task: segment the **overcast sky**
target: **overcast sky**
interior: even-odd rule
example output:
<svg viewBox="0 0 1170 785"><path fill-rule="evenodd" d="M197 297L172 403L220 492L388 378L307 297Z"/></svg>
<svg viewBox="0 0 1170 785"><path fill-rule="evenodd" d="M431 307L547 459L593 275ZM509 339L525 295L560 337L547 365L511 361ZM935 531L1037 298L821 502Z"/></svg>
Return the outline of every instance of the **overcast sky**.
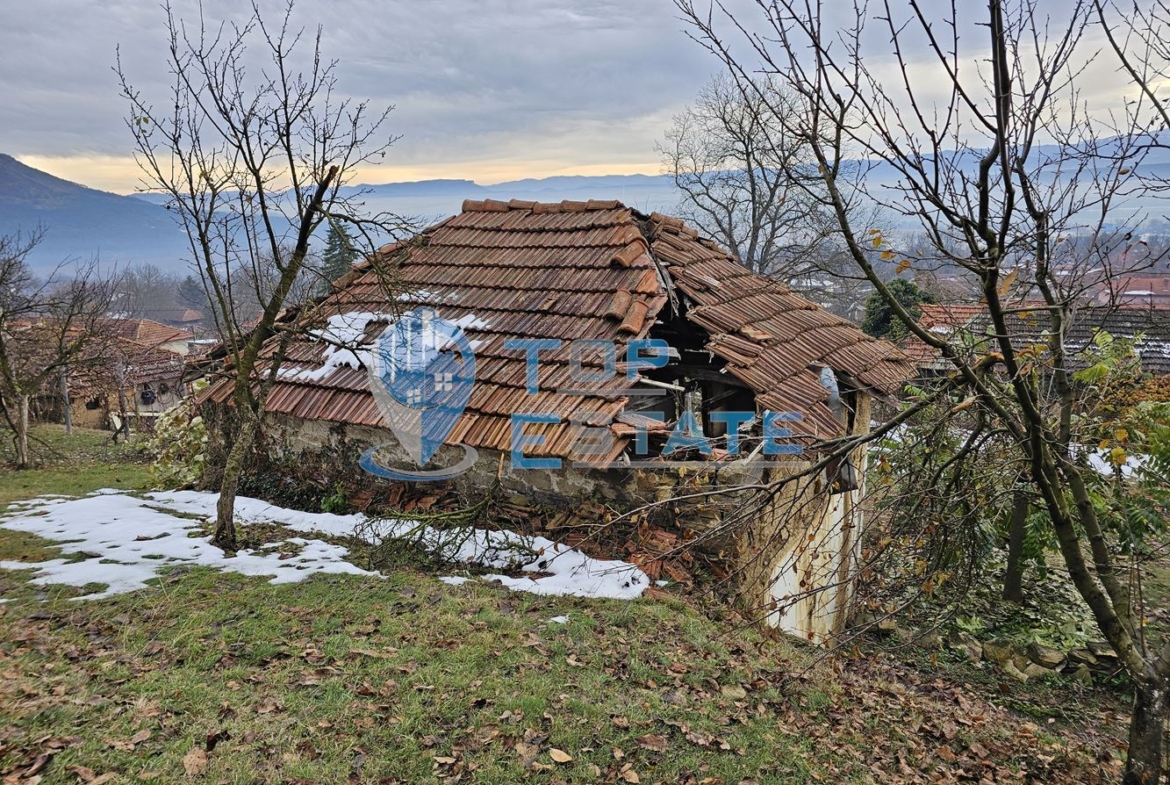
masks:
<svg viewBox="0 0 1170 785"><path fill-rule="evenodd" d="M671 120L713 70L713 61L686 38L669 0L299 0L295 16L308 27L324 24L324 52L338 59L342 90L380 104L393 104L392 131L404 136L369 179L383 182L441 177L474 179L484 183L551 174L658 173L660 163L653 147ZM163 13L157 0L39 0L6 3L0 33L0 150L60 176L118 192L130 192L137 182L113 68L119 44L127 72L147 93L164 88ZM239 11L243 2L204 1L209 19ZM196 4L179 2L174 5L181 14Z"/></svg>
<svg viewBox="0 0 1170 785"><path fill-rule="evenodd" d="M671 121L716 69L712 58L686 37L671 0L298 0L295 19L309 28L324 24L324 53L339 60L340 89L378 105L396 105L390 128L403 137L378 169L360 174L363 181L380 182L437 178L466 178L485 183L558 174L657 173L661 165L654 147ZM113 68L117 46L134 85L155 96L165 96L164 17L158 0L7 0L0 29L0 150L55 174L96 187L127 193L138 183ZM1110 63L1096 66L1087 87L1099 87L1105 100L1118 100ZM204 0L205 15L212 20L241 13L242 0ZM196 2L175 0L179 14L194 15ZM939 83L930 66L924 66L923 83ZM261 0L263 9L280 10L281 0ZM1050 11L1059 9L1067 0L1049 0Z"/></svg>

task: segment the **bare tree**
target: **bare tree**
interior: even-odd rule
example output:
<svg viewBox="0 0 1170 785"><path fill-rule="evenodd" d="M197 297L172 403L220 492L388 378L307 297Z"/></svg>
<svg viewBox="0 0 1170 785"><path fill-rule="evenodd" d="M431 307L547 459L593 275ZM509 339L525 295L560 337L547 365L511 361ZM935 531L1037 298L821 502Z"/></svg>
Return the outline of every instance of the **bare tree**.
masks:
<svg viewBox="0 0 1170 785"><path fill-rule="evenodd" d="M1083 70L1094 54L1084 39L1098 19L1091 2L1076 2L1051 19L1031 0L992 0L979 6L891 0L845 7L797 0L753 0L754 13L731 12L723 3L675 0L696 39L721 61L739 89L771 102L771 90L760 89L761 74L799 102L800 111L780 113L786 133L804 141L821 175L825 207L833 213L852 260L908 331L937 351L952 370L940 385L951 401L939 414L939 433L965 433L951 460L921 473L916 502L923 515L978 517L978 498L956 506L951 495L966 489L964 462L978 456L990 437L1007 443L1001 466L1023 482L1047 516L1069 576L1133 681L1135 691L1125 783L1154 783L1161 779L1163 732L1170 682L1170 644L1145 626L1138 550L1121 545L1117 522L1094 494L1095 472L1088 465L1084 391L1067 335L1083 316L1079 306L1101 270L1146 251L1134 238L1144 216L1126 209L1125 200L1150 192L1140 173L1154 126L1149 90L1114 115L1092 114L1077 87ZM964 347L920 327L874 267L874 249L903 268L929 272L941 263L961 270L981 313L987 341ZM898 221L915 223L931 239L929 252L899 244L897 236L856 221L849 209L851 192L839 184L850 159L881 167L887 173L882 188L864 188L866 197ZM1111 488L1122 508L1135 487L1119 482ZM1023 330L1021 319L1042 321L1043 330Z"/></svg>
<svg viewBox="0 0 1170 785"><path fill-rule="evenodd" d="M179 308L178 292L180 281L179 277L165 272L155 265L147 263L139 263L126 268L122 276L115 308L117 315L129 318L141 318L156 319L161 315L172 313Z"/></svg>
<svg viewBox="0 0 1170 785"><path fill-rule="evenodd" d="M356 166L380 157L395 140L383 130L391 108L374 112L367 102L353 102L337 95L336 62L322 57L320 31L310 38L293 25L291 1L275 25L264 19L256 3L244 24L210 24L201 15L188 24L165 6L172 90L159 110L134 88L119 61L118 72L130 112L128 120L148 188L162 191L189 238L192 255L212 307L234 380L230 405L235 422L224 433L226 456L222 467L214 542L228 551L235 549L234 503L239 477L258 433L268 391L276 377L289 335L285 330L275 355L261 357L261 349L271 336L282 333L280 318L305 272L315 231L330 219L348 225L371 246L378 233L402 227L388 218L361 218L360 206L341 192ZM240 286L256 297L259 314L245 313L238 305L247 299Z"/></svg>
<svg viewBox="0 0 1170 785"><path fill-rule="evenodd" d="M37 396L64 386L63 374L94 362L108 336L105 323L116 286L113 281L100 275L97 264L93 262L74 266L70 271L63 265L45 280L37 280L26 263L27 256L39 243L44 234L37 232L27 236L13 235L0 236L0 413L12 435L16 468L26 470L31 464L29 437L31 403Z"/></svg>
<svg viewBox="0 0 1170 785"><path fill-rule="evenodd" d="M758 80L746 91L725 75L719 75L702 88L694 104L676 116L659 149L664 168L684 196L678 211L688 220L727 248L741 264L754 272L787 280L807 272L818 246L832 230L820 203L793 182L803 174L814 185L815 169L804 141L789 133L774 112L793 109L786 93L769 80ZM768 100L758 100L757 93L768 96Z"/></svg>

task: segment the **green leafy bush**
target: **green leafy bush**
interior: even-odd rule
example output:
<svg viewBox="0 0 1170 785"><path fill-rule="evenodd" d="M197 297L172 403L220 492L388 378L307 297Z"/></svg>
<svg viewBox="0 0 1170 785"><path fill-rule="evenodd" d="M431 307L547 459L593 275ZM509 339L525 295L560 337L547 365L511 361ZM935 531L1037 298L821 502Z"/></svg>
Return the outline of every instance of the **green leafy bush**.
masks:
<svg viewBox="0 0 1170 785"><path fill-rule="evenodd" d="M321 511L325 513L341 514L348 511L348 501L345 489L340 483L336 483L330 493L322 498L321 503Z"/></svg>

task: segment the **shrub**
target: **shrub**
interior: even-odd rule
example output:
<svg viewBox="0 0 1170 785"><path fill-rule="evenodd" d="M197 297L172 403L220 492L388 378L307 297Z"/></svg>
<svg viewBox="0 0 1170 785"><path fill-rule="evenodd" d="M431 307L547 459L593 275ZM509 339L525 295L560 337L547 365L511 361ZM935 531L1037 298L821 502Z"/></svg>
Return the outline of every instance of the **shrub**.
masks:
<svg viewBox="0 0 1170 785"><path fill-rule="evenodd" d="M207 435L204 422L192 398L187 398L169 409L159 417L152 437L141 446L152 458L151 472L159 486L167 488L177 488L195 485L202 477L207 464Z"/></svg>

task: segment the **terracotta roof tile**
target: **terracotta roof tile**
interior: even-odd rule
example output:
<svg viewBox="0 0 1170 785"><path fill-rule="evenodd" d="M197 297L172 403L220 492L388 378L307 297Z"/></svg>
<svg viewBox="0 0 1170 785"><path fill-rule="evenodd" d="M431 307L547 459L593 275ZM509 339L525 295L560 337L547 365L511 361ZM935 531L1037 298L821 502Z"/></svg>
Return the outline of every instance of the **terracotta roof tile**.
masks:
<svg viewBox="0 0 1170 785"><path fill-rule="evenodd" d="M628 404L621 375L587 394L562 395L556 390L574 386L568 346L543 354L539 394L527 395L524 352L504 348L507 338L604 339L620 344L649 335L673 297L690 323L709 332L707 348L727 363L726 370L756 392L762 407L805 413L808 431L819 436L835 435L841 427L823 401L828 396L809 364L827 363L864 385L892 394L913 367L892 345L874 339L775 282L753 275L678 219L657 214L647 217L612 201L541 203L467 200L462 213L434 226L412 241L389 246L345 276L321 306L320 318L351 311L404 312L421 303L439 308L445 318L476 317L466 334L476 343L477 379L470 403L448 439L477 447L510 450L512 413L556 411L563 423L531 429L548 435L545 445L533 453L566 456L583 423L612 424ZM319 381L280 378L269 397L268 410L307 418L381 425L363 370L342 367ZM289 348L287 370L320 368L326 347L302 339ZM390 264L402 293L391 303L374 268ZM215 400L227 401L231 383L224 379L206 393Z"/></svg>
<svg viewBox="0 0 1170 785"><path fill-rule="evenodd" d="M112 330L117 337L150 347L157 347L166 343L193 340L194 334L183 329L173 327L148 319L111 319L109 323Z"/></svg>

